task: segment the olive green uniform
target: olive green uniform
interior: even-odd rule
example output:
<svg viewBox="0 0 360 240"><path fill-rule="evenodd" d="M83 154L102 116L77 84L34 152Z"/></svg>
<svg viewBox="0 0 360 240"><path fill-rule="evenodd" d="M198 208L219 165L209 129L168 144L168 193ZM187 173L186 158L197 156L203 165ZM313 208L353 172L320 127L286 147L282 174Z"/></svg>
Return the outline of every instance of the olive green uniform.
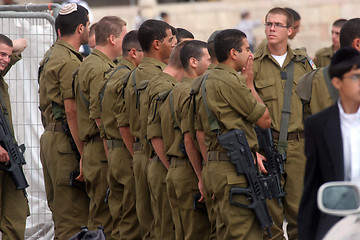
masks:
<svg viewBox="0 0 360 240"><path fill-rule="evenodd" d="M288 220L287 232L290 239L297 239L297 215L303 187L303 178L306 161L304 153L303 117L302 104L300 99L295 92L299 78L304 74L312 69L304 51L288 49L286 58L282 67L280 67L276 60L271 55L267 46L263 50L256 53L254 57L254 84L261 99L262 99L269 110L272 122L271 126L275 142L277 142L280 129L281 117L281 111L283 107L284 86L285 80L281 78L281 71L286 71L291 59L294 63L294 70L291 101L291 111L288 129L288 139L287 156L285 167L286 177L284 185L284 190L288 193L283 200L283 207L279 206L277 199L269 200L269 210L275 224L271 229L274 239L283 239L283 233L282 228L284 217Z"/></svg>
<svg viewBox="0 0 360 240"><path fill-rule="evenodd" d="M140 224L142 236L143 239L155 238L155 223L151 205L151 199L148 180L147 179L149 159L148 156L143 153L142 146L146 141L144 138L140 143L140 109L139 96L140 82L150 79L163 70L166 65L160 61L153 58L145 57L136 69L131 74L128 79L124 93L124 101L118 101L121 110L117 116L118 126L123 127L129 126L131 134L135 137L135 142L133 148L133 168L135 180L136 202L136 211Z"/></svg>
<svg viewBox="0 0 360 240"><path fill-rule="evenodd" d="M329 47L323 48L316 52L314 62L317 67L325 67L329 65L331 61L332 56L334 55L334 51L333 46Z"/></svg>
<svg viewBox="0 0 360 240"><path fill-rule="evenodd" d="M16 189L16 187L9 173L4 171L0 171L0 184L1 182L0 197L1 195L0 202L1 209L0 216L0 230L2 233L2 239L6 240L9 239L24 239L25 231L26 219L29 214L29 209L27 199L24 195L22 191ZM13 54L11 57L11 60L7 67L2 71L0 71L0 94L3 101L4 106L1 105L1 110L5 116L8 116L10 126L8 126L14 138L14 132L13 128L12 119L10 99L8 91L8 86L3 78L9 70L9 68L22 58ZM13 139L15 142L17 140Z"/></svg>
<svg viewBox="0 0 360 240"><path fill-rule="evenodd" d="M107 178L110 190L108 201L109 207L113 220L115 229L117 229L117 239L140 239L141 235L140 228L136 213L136 206L135 185L132 166L132 157L122 140L117 123L116 116L118 114L117 103L122 87L121 77L135 68L134 64L123 58L120 61L116 68L109 72L103 82L104 85L99 92L100 98L101 118L104 128L107 141L108 153L108 167Z"/></svg>
<svg viewBox="0 0 360 240"><path fill-rule="evenodd" d="M39 80L39 88L40 108L42 116L42 122L45 130L40 139L40 156L43 168L46 194L49 208L52 212L52 216L54 221L55 239L67 239L81 230L81 226L87 225L89 201L85 192L77 188L70 187L69 182L70 173L74 171L79 171L79 163L70 143L70 138L64 131L62 127L66 120L64 104L64 100L74 98L72 88L72 73L80 66L82 59L82 55L68 43L62 40L58 40L54 45L45 55L44 59L39 63L42 68Z"/></svg>
<svg viewBox="0 0 360 240"><path fill-rule="evenodd" d="M168 171L161 160L158 157L154 150L151 154L152 159L149 165L148 172L148 179L150 187L150 190L153 196L152 206L154 210L155 224L155 231L157 239L175 239L175 235L173 229L174 223L173 223L169 199L167 192L166 182L166 178ZM162 104L163 99L158 94L171 90L177 82L175 78L168 74L160 71L155 77L151 79L144 95L145 96L147 95L149 109L146 121L147 139L150 140L153 138L162 138L161 125L160 118L158 110Z"/></svg>
<svg viewBox="0 0 360 240"><path fill-rule="evenodd" d="M254 124L264 113L266 109L264 105L258 103L245 84L245 80L232 68L224 64L218 64L213 71L210 72L205 83L206 96L207 106L217 119L219 126L210 131L210 128L204 128L206 145L208 152L208 172L211 189L214 195L215 208L216 214L216 221L217 226L225 225L222 239L261 239L263 235L263 231L259 226L258 220L252 210L234 205L229 202L229 190L233 187L239 187L243 188L247 187L248 183L245 175L241 175L237 176L234 166L229 160L226 149L222 148L219 144L217 138L218 134L222 134L226 133L232 129L240 129L244 131L251 149L255 152L257 145L256 135L254 131ZM250 205L245 195L238 195L234 200L243 204ZM207 117L207 113L204 109L199 107L199 114L203 119ZM204 104L204 100L198 104ZM213 127L211 123L210 127Z"/></svg>
<svg viewBox="0 0 360 240"><path fill-rule="evenodd" d="M301 98L304 105L304 115L305 117L309 115L317 113L330 106L334 104L334 100L332 98L330 94L326 82L325 84L324 72L324 68L319 68L311 72L307 73L300 78L298 83L297 90L297 95Z"/></svg>
<svg viewBox="0 0 360 240"><path fill-rule="evenodd" d="M171 157L171 163L166 180L167 188L175 225L176 239L209 239L210 231L210 225L206 211L198 209L194 210L194 196L200 193L198 187L198 179L186 154L184 144L183 134L189 132L189 128L188 115L190 99L190 87L193 80L184 76L179 83L172 90L172 97L167 97L165 103L161 106L159 111L161 120L161 125L166 154ZM178 214L176 211L178 208Z"/></svg>
<svg viewBox="0 0 360 240"><path fill-rule="evenodd" d="M78 130L80 139L85 143L83 155L83 173L86 185L86 189L90 200L88 226L91 230L96 229L99 225L103 225L106 236L112 236L112 231L116 235L117 230L114 228L108 204L104 202L108 186L106 175L107 173L108 165L103 142L102 137L104 137L103 129L99 129L96 124L95 119L100 119L100 110L98 98L99 86L109 68L115 67L115 64L103 53L95 48L92 53L86 58L79 68L78 75L75 79L75 89L77 109Z"/></svg>

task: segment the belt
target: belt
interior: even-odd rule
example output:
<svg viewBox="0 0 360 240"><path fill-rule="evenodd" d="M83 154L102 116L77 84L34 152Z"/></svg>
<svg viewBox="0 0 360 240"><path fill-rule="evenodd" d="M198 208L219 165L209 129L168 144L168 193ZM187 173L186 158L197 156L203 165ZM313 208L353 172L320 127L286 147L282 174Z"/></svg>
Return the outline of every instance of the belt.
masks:
<svg viewBox="0 0 360 240"><path fill-rule="evenodd" d="M226 154L228 153L216 151L209 151L208 154L208 161L229 161L230 159L228 155Z"/></svg>
<svg viewBox="0 0 360 240"><path fill-rule="evenodd" d="M304 131L300 131L302 132L292 132L288 133L287 138L287 140L299 140L304 138L305 136ZM278 140L279 138L280 133L279 132L272 129L272 134L273 138Z"/></svg>
<svg viewBox="0 0 360 240"><path fill-rule="evenodd" d="M190 161L186 158L171 157L170 162L170 166L176 167L178 165L183 165L190 164Z"/></svg>
<svg viewBox="0 0 360 240"><path fill-rule="evenodd" d="M107 147L110 148L114 148L123 147L124 145L123 141L119 139L109 139L111 140L106 140L107 144Z"/></svg>
<svg viewBox="0 0 360 240"><path fill-rule="evenodd" d="M135 142L133 145L133 152L140 151L141 151L141 142Z"/></svg>
<svg viewBox="0 0 360 240"><path fill-rule="evenodd" d="M98 133L97 135L95 135L91 137L90 136L90 141L97 142L103 142L103 140Z"/></svg>
<svg viewBox="0 0 360 240"><path fill-rule="evenodd" d="M46 131L58 132L62 132L65 133L65 132L62 126L62 123L49 123L45 128Z"/></svg>

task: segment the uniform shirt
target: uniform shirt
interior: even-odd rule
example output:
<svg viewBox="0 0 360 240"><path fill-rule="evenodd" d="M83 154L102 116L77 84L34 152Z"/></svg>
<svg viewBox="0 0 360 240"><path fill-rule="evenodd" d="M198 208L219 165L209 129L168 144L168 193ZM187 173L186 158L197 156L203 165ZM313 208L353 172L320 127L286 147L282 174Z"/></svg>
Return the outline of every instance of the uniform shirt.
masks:
<svg viewBox="0 0 360 240"><path fill-rule="evenodd" d="M349 114L344 112L340 100L338 100L339 113L340 119L340 124L342 137L343 147L344 160L345 180L352 181L360 183L360 148L359 150L360 142L360 107L357 112Z"/></svg>
<svg viewBox="0 0 360 240"><path fill-rule="evenodd" d="M6 106L0 106L1 107L1 111L3 111L4 115L7 113L10 126L8 126L11 132L14 141L16 142L15 137L12 120L12 116L10 99L8 91L8 85L4 80L4 78L3 78L13 65L21 59L21 56L18 56L12 53L11 57L11 61L3 71L0 71L0 86L1 96L5 105Z"/></svg>
<svg viewBox="0 0 360 240"><path fill-rule="evenodd" d="M116 116L119 112L119 106L118 102L123 100L122 91L123 85L121 81L121 77L135 68L134 64L126 59L122 58L120 62L115 69L108 73L104 80L102 86L107 82L106 86L103 86L99 93L102 91L104 95L102 100L99 100L101 111L100 115L106 136L107 139L122 139L119 130L117 122ZM111 76L110 80L107 79ZM116 71L120 67L120 69ZM105 91L103 88L105 87Z"/></svg>
<svg viewBox="0 0 360 240"><path fill-rule="evenodd" d="M154 58L144 57L142 61L136 69L130 76L125 89L125 97L124 106L119 110L121 111L118 117L118 123L120 127L125 126L130 126L130 131L133 136L140 139L140 100L137 95L134 86L135 84L137 89L140 89L140 83L144 80L149 80L155 76L164 69L166 65L160 61Z"/></svg>
<svg viewBox="0 0 360 240"><path fill-rule="evenodd" d="M45 127L50 123L54 123L58 121L66 120L64 105L64 100L67 99L74 98L72 87L73 78L72 74L80 65L83 59L80 53L71 45L65 41L59 39L46 53L43 60L40 62L40 66L42 66L42 70L40 74L39 83L39 92L40 108L42 115L43 126ZM57 104L61 110L62 119L56 120L53 113L53 103Z"/></svg>
<svg viewBox="0 0 360 240"><path fill-rule="evenodd" d="M285 71L291 59L294 61L294 74L291 101L291 111L289 123L288 132L300 132L304 130L303 123L303 117L302 104L300 99L296 93L296 88L300 77L304 74L312 69L306 57L306 53L299 50L293 50L288 47L288 53L282 68L271 55L267 47L256 53L254 57L254 85L260 97L264 102L266 106L269 110L272 122L271 123L271 128L277 131L280 131L281 114L281 110L283 106L283 99L285 83L285 79L281 79L281 71Z"/></svg>
<svg viewBox="0 0 360 240"><path fill-rule="evenodd" d="M255 122L261 118L266 110L265 106L257 102L245 84L245 79L241 76L232 68L224 64L219 63L210 73L205 83L206 95L201 97L206 97L207 104L210 111L214 114L218 121L220 129L219 128L220 133L225 133L233 129L240 129L244 131L251 149L255 151L257 146L257 138L254 130ZM210 129L204 128L206 145L208 151L215 151L228 152L218 144L217 134L208 130ZM203 116L208 114L199 108L199 114Z"/></svg>
<svg viewBox="0 0 360 240"><path fill-rule="evenodd" d="M326 47L321 49L316 52L314 62L317 67L325 67L329 65L331 61L331 59L334 54L333 46L329 47Z"/></svg>
<svg viewBox="0 0 360 240"><path fill-rule="evenodd" d="M77 110L78 126L78 130L80 139L85 142L88 142L91 138L100 133L100 131L95 122L95 119L100 119L100 108L98 99L99 87L100 83L104 78L106 73L109 69L115 67L115 63L108 58L105 54L96 49L94 49L92 53L86 58L79 68L78 76L75 80L75 86ZM84 97L89 103L88 107L83 98ZM104 133L101 133L102 137L104 137Z"/></svg>
<svg viewBox="0 0 360 240"><path fill-rule="evenodd" d="M187 157L186 153L183 136L184 133L189 131L188 116L190 96L190 89L191 83L193 79L187 77L183 77L179 83L174 86L171 93L173 97L167 96L165 101L160 108L159 113L161 120L161 127L163 135L164 148L167 155L182 158Z"/></svg>

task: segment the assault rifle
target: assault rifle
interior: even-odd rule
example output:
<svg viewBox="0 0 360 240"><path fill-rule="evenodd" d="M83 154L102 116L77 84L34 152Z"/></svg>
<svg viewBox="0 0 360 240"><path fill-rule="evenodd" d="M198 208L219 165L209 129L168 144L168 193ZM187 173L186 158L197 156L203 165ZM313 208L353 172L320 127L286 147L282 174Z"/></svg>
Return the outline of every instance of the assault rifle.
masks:
<svg viewBox="0 0 360 240"><path fill-rule="evenodd" d="M266 229L270 238L272 236L270 228L273 223L266 204L266 199L268 195L269 187L267 186L268 182L263 180L263 176L259 176L256 166L244 132L238 129L233 129L227 133L218 136L219 143L223 148L227 149L230 160L235 166L237 175L241 175L242 174L246 176L248 183L248 188L232 187L230 190L229 197L230 203L236 205L253 210L260 224L260 228ZM252 201L250 205L248 205L234 201L233 200L233 195L245 195Z"/></svg>
<svg viewBox="0 0 360 240"><path fill-rule="evenodd" d="M256 126L255 129L257 135L259 146L260 151L263 151L267 160L263 162L268 174L265 180L273 182L269 185L271 186L270 191L271 196L268 198L278 198L285 197L286 193L281 185L281 175L285 173L284 165L286 158L286 154L278 154L275 148L270 128L266 129L261 128Z"/></svg>
<svg viewBox="0 0 360 240"><path fill-rule="evenodd" d="M23 155L25 151L25 147L22 143L19 147L17 143L14 143L12 134L6 120L4 113L0 109L0 138L1 146L6 150L8 154L10 159L8 163L0 163L0 170L8 172L13 180L17 190L22 190L26 198L27 196L26 189L29 185L25 177L22 166L26 164L26 162Z"/></svg>

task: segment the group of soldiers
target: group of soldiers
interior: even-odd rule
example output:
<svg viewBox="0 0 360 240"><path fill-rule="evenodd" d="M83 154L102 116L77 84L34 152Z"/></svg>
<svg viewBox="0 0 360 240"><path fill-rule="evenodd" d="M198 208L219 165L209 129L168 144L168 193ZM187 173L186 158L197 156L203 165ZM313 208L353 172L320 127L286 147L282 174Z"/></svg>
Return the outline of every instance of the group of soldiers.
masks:
<svg viewBox="0 0 360 240"><path fill-rule="evenodd" d="M214 32L206 42L180 36L175 28L163 21L151 19L144 22L139 29L127 32L125 21L115 16L104 16L95 26L95 47L90 55L84 59L77 49L89 40L89 21L87 9L77 4L67 4L60 11L55 23L58 39L45 54L39 68L39 90L42 121L45 131L40 138L40 155L43 168L47 200L54 221L55 239L68 239L86 226L92 231L101 225L108 239L284 239L283 224L285 218L288 222L286 232L289 239L298 239L297 219L303 186L303 179L306 160L304 153L304 118L336 102L326 78L326 68L317 69L303 49L291 49L287 40L293 33L294 18L286 9L275 7L265 15L265 31L267 43L253 54L245 34L239 30L229 29ZM244 131L253 158L262 174L268 174L263 162L267 160L259 150L257 137L254 129L255 125L264 129L270 128L278 152L286 154L285 172L281 177L281 185L286 194L283 198L266 199L266 204L273 223L270 229L272 236L259 226L259 220L253 209L235 205L229 201L231 187L248 188L249 182L245 175L237 173L226 148L219 143L219 138L236 128ZM352 47L354 37L359 37L360 19L351 19L343 25L344 43ZM250 206L251 202L245 193L235 197L238 203Z"/></svg>

